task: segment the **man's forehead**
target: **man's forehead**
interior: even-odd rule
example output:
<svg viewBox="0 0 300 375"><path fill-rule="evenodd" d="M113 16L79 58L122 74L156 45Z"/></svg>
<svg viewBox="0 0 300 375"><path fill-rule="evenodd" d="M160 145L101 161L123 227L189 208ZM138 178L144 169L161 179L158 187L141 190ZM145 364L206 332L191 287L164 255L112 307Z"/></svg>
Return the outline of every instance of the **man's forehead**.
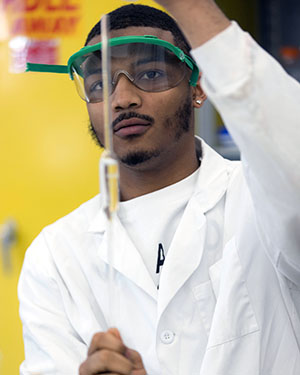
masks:
<svg viewBox="0 0 300 375"><path fill-rule="evenodd" d="M161 29L160 28L133 26L135 27L128 27L123 29L113 30L110 31L110 38L114 38L123 36L146 35L152 35L164 40L165 40L173 44L174 44L174 39L173 35L170 31ZM88 45L92 45L101 42L101 35L97 35L89 41Z"/></svg>

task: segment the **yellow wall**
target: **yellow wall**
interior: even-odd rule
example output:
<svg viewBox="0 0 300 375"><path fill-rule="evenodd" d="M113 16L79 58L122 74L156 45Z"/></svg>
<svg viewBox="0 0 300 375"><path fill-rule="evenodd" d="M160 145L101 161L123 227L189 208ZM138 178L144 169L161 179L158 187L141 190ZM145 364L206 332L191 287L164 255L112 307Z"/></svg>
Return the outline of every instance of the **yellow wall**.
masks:
<svg viewBox="0 0 300 375"><path fill-rule="evenodd" d="M72 83L66 75L53 75L33 73L13 74L8 72L9 59L8 42L0 42L0 222L0 226L9 217L16 219L18 227L18 242L12 250L13 271L4 274L0 255L0 375L15 375L24 356L20 321L18 317L17 282L26 248L43 227L69 212L83 202L98 193L98 166L99 150L94 144L87 131L88 119L83 101L79 99ZM97 22L101 15L125 3L120 0L82 0L83 8L83 37L61 39L61 63L65 64L70 55L81 47L90 28ZM220 5L225 4L229 15L241 20L246 27L251 12L245 11L245 3L240 0L220 1ZM152 1L140 1L139 3L154 5Z"/></svg>
<svg viewBox="0 0 300 375"><path fill-rule="evenodd" d="M0 220L0 226L10 217L16 220L18 227L18 242L12 250L13 269L11 273L3 273L2 261L0 258L0 375L15 375L24 356L20 321L18 317L17 282L26 248L43 227L69 212L81 203L98 193L98 166L99 150L91 139L87 131L88 119L84 103L77 95L72 83L66 75L53 75L33 73L13 74L8 72L9 59L8 42L0 42ZM61 64L65 63L70 55L82 47L87 33L103 14L125 3L119 0L91 0L83 2L83 37L61 39ZM154 5L151 1L142 1L138 3Z"/></svg>

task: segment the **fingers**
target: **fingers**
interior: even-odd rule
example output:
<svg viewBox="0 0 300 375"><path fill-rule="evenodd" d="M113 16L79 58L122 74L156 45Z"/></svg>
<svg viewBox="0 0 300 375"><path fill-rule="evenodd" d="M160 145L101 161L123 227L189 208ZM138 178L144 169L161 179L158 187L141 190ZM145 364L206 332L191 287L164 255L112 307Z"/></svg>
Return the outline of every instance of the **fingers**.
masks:
<svg viewBox="0 0 300 375"><path fill-rule="evenodd" d="M124 345L122 341L119 333L117 329L111 329L107 332L99 332L94 335L91 342L88 352L88 356L92 355L95 352L100 350L105 349L117 352L117 353L124 354L126 350L126 346Z"/></svg>
<svg viewBox="0 0 300 375"><path fill-rule="evenodd" d="M79 375L92 375L100 373L106 373L106 372L110 374L115 373L118 375L130 375L133 368L132 362L120 354L112 351L103 349L104 350L97 351L88 357L86 361L81 364L79 371Z"/></svg>

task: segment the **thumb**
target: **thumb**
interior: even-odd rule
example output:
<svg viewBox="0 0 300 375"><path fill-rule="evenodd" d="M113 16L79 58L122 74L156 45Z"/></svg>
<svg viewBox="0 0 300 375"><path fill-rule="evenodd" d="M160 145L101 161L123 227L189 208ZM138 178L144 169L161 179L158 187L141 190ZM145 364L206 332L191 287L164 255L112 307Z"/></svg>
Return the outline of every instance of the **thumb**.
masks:
<svg viewBox="0 0 300 375"><path fill-rule="evenodd" d="M133 370L130 375L146 375L146 371L145 371L143 363L142 358L138 352L132 349L126 348L125 356L132 362L133 366ZM116 328L109 328L107 332L111 334L115 337L117 338L123 343L119 330Z"/></svg>
<svg viewBox="0 0 300 375"><path fill-rule="evenodd" d="M119 330L116 328L109 328L107 332L111 334L118 339L123 343L123 341L120 334Z"/></svg>

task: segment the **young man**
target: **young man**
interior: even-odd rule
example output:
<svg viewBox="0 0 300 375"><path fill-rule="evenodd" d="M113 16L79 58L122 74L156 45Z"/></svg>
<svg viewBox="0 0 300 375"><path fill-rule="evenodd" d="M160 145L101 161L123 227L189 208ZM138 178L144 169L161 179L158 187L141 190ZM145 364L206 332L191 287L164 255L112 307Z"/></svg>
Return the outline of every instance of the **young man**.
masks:
<svg viewBox="0 0 300 375"><path fill-rule="evenodd" d="M160 0L160 4L176 17L193 48L192 55L202 70L201 86L192 79L193 64L188 58L188 45L181 33L167 15L151 8L131 5L111 13L111 38L151 35L179 47L186 55L182 61L169 44L142 46L123 42L112 50L112 80L111 105L113 117L114 147L120 166L120 187L121 203L116 224L114 305L115 329L109 326L109 311L106 219L97 196L69 215L45 229L27 251L19 285L20 309L23 322L26 360L21 367L21 374L94 374L173 375L200 374L295 375L300 373L300 308L299 195L300 188L299 155L300 86L236 24L229 21L211 0ZM204 91L219 110L242 152L242 163L231 162L224 159L193 135L193 108L200 107L205 97ZM83 80L83 97L87 100L92 132L99 142L103 143L103 100L99 69L100 54L84 55L74 69ZM92 46L101 41L98 24L90 33L86 45Z"/></svg>

